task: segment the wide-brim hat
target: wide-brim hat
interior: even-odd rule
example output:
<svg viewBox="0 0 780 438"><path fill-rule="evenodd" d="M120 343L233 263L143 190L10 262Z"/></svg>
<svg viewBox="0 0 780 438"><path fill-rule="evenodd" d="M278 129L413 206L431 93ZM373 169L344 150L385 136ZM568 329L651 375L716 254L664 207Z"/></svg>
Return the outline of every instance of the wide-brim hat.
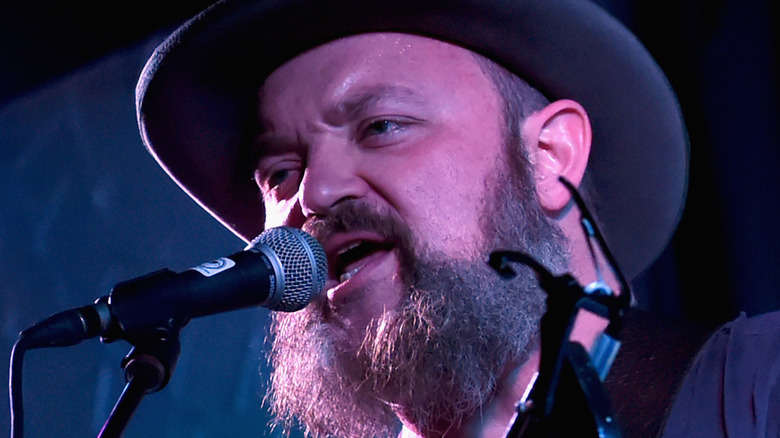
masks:
<svg viewBox="0 0 780 438"><path fill-rule="evenodd" d="M453 43L487 56L529 82L552 100L568 97L583 104L593 124L593 143L588 168L597 193L593 207L602 224L608 244L625 274L631 278L648 266L668 243L681 215L687 184L687 138L678 103L666 77L636 37L606 12L586 0L271 0L263 1L229 1L216 4L184 24L157 48L145 67L137 88L137 115L143 141L161 166L193 199L242 239L249 241L263 230L264 210L253 176L247 149L257 108L257 91L266 77L284 62L313 47L348 35L384 31L418 34Z"/></svg>

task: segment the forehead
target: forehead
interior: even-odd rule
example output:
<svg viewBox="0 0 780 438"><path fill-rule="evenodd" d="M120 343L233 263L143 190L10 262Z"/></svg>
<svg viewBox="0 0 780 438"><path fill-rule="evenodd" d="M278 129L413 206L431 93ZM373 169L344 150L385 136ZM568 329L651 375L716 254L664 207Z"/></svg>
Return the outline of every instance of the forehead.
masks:
<svg viewBox="0 0 780 438"><path fill-rule="evenodd" d="M411 90L435 84L442 87L470 87L491 86L479 65L473 52L458 46L434 39L415 35L395 33L369 33L342 38L314 48L295 57L278 68L267 77L261 88L261 98L273 100L286 91L294 90L299 94L315 92L337 100L345 93L357 85L381 87L390 84Z"/></svg>

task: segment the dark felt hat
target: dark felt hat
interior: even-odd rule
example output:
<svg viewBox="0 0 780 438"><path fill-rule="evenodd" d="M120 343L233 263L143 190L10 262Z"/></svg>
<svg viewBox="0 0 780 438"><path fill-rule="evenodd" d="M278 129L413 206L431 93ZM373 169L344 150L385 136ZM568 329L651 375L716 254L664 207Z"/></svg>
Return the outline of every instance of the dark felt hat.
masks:
<svg viewBox="0 0 780 438"><path fill-rule="evenodd" d="M593 143L589 167L597 194L593 208L603 224L604 234L623 271L630 279L650 264L667 244L681 215L687 184L687 137L677 101L664 74L638 40L610 15L586 0L271 0L263 1L229 1L216 4L180 27L155 51L142 74L137 90L137 109L140 132L147 147L170 176L205 209L244 240L250 240L263 230L264 215L259 193L254 183L246 146L257 103L257 90L266 76L284 62L313 47L347 35L380 31L411 33L447 41L485 55L527 80L552 100L568 97L583 104L593 123Z"/></svg>

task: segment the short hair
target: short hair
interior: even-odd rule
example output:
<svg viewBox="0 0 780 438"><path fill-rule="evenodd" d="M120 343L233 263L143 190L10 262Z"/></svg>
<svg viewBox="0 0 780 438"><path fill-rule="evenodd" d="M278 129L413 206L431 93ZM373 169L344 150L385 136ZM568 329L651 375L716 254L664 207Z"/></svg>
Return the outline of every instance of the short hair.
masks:
<svg viewBox="0 0 780 438"><path fill-rule="evenodd" d="M503 102L503 117L510 138L520 138L520 128L524 120L533 113L546 107L550 102L542 93L517 75L512 73L501 65L479 54L472 52L479 67L492 83Z"/></svg>
<svg viewBox="0 0 780 438"><path fill-rule="evenodd" d="M480 68L492 83L503 103L503 115L509 153L515 152L515 158L510 158L510 163L524 167L528 165L528 152L523 143L520 134L520 129L527 117L549 105L550 101L544 94L517 75L511 72L496 62L475 52L471 52ZM583 199L591 206L597 201L597 196L592 183L590 173L587 168L578 190ZM528 178L531 174L527 169L515 169L522 172ZM600 222L593 207L590 212L596 221Z"/></svg>

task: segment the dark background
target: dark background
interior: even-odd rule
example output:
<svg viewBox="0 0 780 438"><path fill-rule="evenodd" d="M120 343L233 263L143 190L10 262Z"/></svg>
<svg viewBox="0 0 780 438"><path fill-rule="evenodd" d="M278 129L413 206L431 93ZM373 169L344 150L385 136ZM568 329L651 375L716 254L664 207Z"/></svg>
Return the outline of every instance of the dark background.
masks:
<svg viewBox="0 0 780 438"><path fill-rule="evenodd" d="M41 1L3 2L0 6L0 324L0 347L8 353L18 331L53 312L89 303L121 281L165 267L178 271L243 248L242 242L220 226L172 184L143 149L134 124L133 87L147 56L173 26L208 4L202 0L168 4L162 1L68 2ZM780 308L780 268L780 233L776 226L780 194L780 141L777 7L772 0L727 0L637 1L601 0L602 4L635 32L653 54L676 90L688 125L691 144L690 190L685 214L669 249L634 284L642 307L664 315L718 323L729 320L742 311L752 315ZM267 429L268 416L261 406L266 374L263 354L267 314L258 309L193 320L182 333L182 354L171 383L164 391L147 396L127 431L127 437L276 436ZM104 346L94 339L71 348L31 351L26 358L24 389L28 437L95 436L124 385L119 362L130 347L120 342ZM8 401L0 400L0 434L8 435Z"/></svg>

